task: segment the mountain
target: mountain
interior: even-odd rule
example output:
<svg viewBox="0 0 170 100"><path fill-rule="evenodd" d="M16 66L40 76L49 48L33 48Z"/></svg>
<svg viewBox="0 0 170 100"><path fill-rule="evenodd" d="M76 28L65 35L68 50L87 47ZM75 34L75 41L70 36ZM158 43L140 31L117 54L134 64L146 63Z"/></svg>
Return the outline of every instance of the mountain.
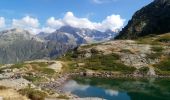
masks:
<svg viewBox="0 0 170 100"><path fill-rule="evenodd" d="M104 32L99 31L85 28L77 28L69 26L64 26L52 33L42 33L42 32L37 35L38 37L43 38L46 40L53 40L62 42L66 42L70 41L74 42L79 45L82 44L96 42L106 41L112 39L114 36L115 38L116 33L110 30L108 30Z"/></svg>
<svg viewBox="0 0 170 100"><path fill-rule="evenodd" d="M7 30L0 32L0 63L16 63L24 61L37 59L50 58L54 58L58 57L63 54L69 50L74 48L82 44L85 44L91 42L98 42L111 39L112 38L115 36L115 33L111 31L101 32L96 30L84 29L75 28L70 26L64 26L52 33L48 33L42 32L37 35L31 34L29 31L21 29L16 28L14 29Z"/></svg>
<svg viewBox="0 0 170 100"><path fill-rule="evenodd" d="M7 30L0 32L0 63L15 63L23 61L30 60L46 58L55 58L59 56L60 55L64 54L67 50L75 47L76 46L68 43L61 43L57 41L46 41L39 38L25 30L19 29L10 29L12 30Z"/></svg>
<svg viewBox="0 0 170 100"><path fill-rule="evenodd" d="M117 39L137 39L135 38L146 36L152 34L161 34L170 32L170 0L154 0L153 2L146 6L141 9L135 13L130 21L129 21L127 26L125 26L120 33L116 38Z"/></svg>
<svg viewBox="0 0 170 100"><path fill-rule="evenodd" d="M86 43L86 40L78 34L76 33L80 30L78 28L74 28L69 26L65 26L63 27L62 27L54 32L49 34L49 35L44 38L46 40L54 41L58 41L64 43L72 43L80 45L81 44Z"/></svg>

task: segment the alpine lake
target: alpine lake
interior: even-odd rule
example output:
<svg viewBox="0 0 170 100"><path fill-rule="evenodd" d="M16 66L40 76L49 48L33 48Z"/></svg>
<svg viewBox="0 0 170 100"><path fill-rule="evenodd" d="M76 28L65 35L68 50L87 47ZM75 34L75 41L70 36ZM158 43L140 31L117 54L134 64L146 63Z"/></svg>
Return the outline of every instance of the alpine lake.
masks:
<svg viewBox="0 0 170 100"><path fill-rule="evenodd" d="M66 82L62 87L63 91L68 92L83 98L86 97L96 97L101 98L105 100L170 100L170 78L127 78L115 78L111 79L107 78L103 78L81 77L74 77Z"/></svg>

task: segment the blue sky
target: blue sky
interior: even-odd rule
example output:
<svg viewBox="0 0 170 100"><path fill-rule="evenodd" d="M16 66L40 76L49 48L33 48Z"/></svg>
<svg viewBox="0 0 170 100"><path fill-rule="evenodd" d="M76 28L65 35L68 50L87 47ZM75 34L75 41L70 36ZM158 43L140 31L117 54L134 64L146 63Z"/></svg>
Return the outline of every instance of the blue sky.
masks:
<svg viewBox="0 0 170 100"><path fill-rule="evenodd" d="M148 4L154 0L1 0L0 3L0 14L1 20L4 19L6 24L2 27L7 27L14 26L12 24L15 18L16 26L25 27L29 27L29 28L33 27L28 25L27 21L23 22L24 17L27 17L28 21L32 21L31 25L32 24L37 24L37 26L33 28L39 28L46 27L50 28L52 25L56 26L51 28L58 28L56 23L57 21L61 21L63 25L68 22L63 18L69 13L67 12L71 12L76 19L74 18L70 18L68 17L70 23L70 20L79 21L79 23L77 24L75 21L75 25L81 25L80 22L84 22L82 18L85 18L88 26L88 21L95 23L95 26L97 26L96 23L99 24L104 23L107 27L106 23L109 21L109 17L107 20L108 15L109 16L111 21L113 17L114 18L118 18L118 21L119 20L118 16L116 17L111 15L120 15L119 16L124 25L126 25L128 21L132 16L134 12L138 10L142 7ZM49 25L47 25L47 20L51 18L53 17L53 21L56 22ZM114 27L110 26L112 29L116 28L118 27ZM102 26L103 25L100 25L100 30ZM0 26L2 23L1 21ZM122 25L117 25L120 26Z"/></svg>

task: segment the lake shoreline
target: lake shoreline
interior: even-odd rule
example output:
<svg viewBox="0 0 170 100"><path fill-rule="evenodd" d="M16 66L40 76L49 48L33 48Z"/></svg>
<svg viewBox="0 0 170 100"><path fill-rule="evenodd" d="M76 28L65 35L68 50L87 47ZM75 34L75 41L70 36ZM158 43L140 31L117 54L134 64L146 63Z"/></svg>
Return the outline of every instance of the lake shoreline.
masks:
<svg viewBox="0 0 170 100"><path fill-rule="evenodd" d="M91 74L83 72L79 72L75 73L64 73L60 75L62 76L59 76L59 78L55 80L42 84L39 86L45 89L49 89L53 91L54 91L60 95L64 95L72 99L76 98L80 98L80 97L76 95L69 92L62 91L64 90L62 89L65 83L72 79L79 77L86 78L98 78L113 79L119 79L117 78L128 79L126 78L131 79L142 79L155 78L159 78L163 79L166 78L170 78L170 76L145 76L147 75L143 76L141 75L135 76L132 74L128 74L124 75L120 74L118 75L108 74L104 73L106 74L101 73L99 74L100 73L95 73Z"/></svg>

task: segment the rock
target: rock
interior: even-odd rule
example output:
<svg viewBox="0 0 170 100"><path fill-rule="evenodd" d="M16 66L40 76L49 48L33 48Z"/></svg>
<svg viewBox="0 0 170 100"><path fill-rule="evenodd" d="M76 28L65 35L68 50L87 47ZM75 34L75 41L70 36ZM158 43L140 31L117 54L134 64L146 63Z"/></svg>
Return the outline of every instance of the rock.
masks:
<svg viewBox="0 0 170 100"><path fill-rule="evenodd" d="M19 69L15 68L11 70L13 71L11 72L15 72L14 73L21 71Z"/></svg>
<svg viewBox="0 0 170 100"><path fill-rule="evenodd" d="M170 0L154 0L153 2L146 6L141 9L135 13L130 21L129 21L127 26L125 26L120 33L116 38L117 39L136 39L136 38L152 34L163 34L169 32L170 32Z"/></svg>

